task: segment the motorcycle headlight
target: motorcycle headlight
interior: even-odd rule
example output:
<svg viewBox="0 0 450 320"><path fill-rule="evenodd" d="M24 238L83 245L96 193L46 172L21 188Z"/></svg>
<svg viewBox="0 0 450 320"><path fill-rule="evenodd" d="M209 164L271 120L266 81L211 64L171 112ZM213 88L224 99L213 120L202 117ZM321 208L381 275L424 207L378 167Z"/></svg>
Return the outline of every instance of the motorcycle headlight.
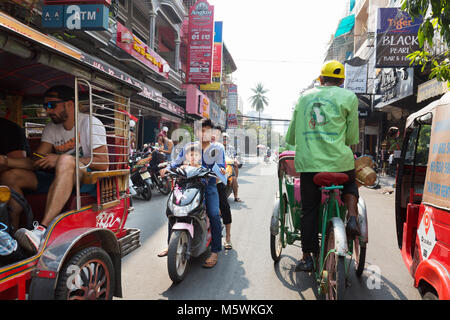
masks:
<svg viewBox="0 0 450 320"><path fill-rule="evenodd" d="M169 208L175 217L184 217L188 216L188 214L200 205L201 197L200 192L198 192L193 201L189 204L185 206L179 206L173 203L173 193L169 199L169 203L168 204Z"/></svg>

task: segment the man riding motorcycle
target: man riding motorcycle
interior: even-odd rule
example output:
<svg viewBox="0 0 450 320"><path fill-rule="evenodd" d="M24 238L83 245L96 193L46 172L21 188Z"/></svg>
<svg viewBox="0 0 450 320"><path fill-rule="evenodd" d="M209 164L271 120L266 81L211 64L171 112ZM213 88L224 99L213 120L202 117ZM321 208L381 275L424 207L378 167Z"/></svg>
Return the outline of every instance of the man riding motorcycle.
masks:
<svg viewBox="0 0 450 320"><path fill-rule="evenodd" d="M317 256L319 249L318 228L320 215L318 211L321 201L321 188L313 182L314 176L320 172L346 173L350 178L343 186L343 200L346 205L350 217L346 229L347 235L351 238L359 234L357 215L358 190L355 180L355 167L353 153L349 146L359 143L358 99L354 93L346 89L340 88L345 78L344 66L336 60L326 62L323 66L319 78L321 86L305 91L299 98L286 138L287 143L295 146L295 170L301 173L300 179L301 183L300 189L302 202L301 231L301 237L303 256L302 260L297 263L295 271L312 271L314 267L313 254Z"/></svg>

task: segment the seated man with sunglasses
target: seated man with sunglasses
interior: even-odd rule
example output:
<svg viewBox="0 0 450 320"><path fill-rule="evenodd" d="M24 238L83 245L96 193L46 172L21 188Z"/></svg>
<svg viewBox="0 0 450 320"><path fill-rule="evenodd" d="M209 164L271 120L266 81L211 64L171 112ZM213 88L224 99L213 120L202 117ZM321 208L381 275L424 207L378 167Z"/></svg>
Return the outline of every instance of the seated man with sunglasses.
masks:
<svg viewBox="0 0 450 320"><path fill-rule="evenodd" d="M40 145L31 158L19 159L8 159L7 165L9 169L2 176L0 183L5 184L16 191L22 194L25 189L41 193L48 193L44 216L40 224L35 223L34 230L20 229L15 233L16 240L26 249L33 253L37 252L46 229L54 218L60 213L69 198L76 183L76 166L88 165L91 158L91 144L89 130L89 115L78 113L80 152L80 163L76 164L75 153L75 119L74 90L66 86L56 86L49 89L44 95L44 107L52 121L44 127ZM106 132L102 122L93 116L92 137L93 163L86 169L80 170L80 180L87 171L97 171L108 170L108 150L106 144ZM20 206L13 204L11 216L20 215L22 210ZM84 192L94 191L88 190L90 185L82 185L88 187Z"/></svg>

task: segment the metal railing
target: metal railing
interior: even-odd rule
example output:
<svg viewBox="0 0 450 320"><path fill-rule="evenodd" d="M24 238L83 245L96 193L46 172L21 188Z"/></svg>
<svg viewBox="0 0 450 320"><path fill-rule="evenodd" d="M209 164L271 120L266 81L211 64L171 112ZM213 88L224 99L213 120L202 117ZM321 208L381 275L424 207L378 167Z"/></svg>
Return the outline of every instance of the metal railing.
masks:
<svg viewBox="0 0 450 320"><path fill-rule="evenodd" d="M96 165L108 165L107 171L127 168L129 159L130 135L129 136L130 128L129 124L130 116L129 112L130 108L130 99L119 95L94 85L83 79L75 78L75 85L75 129L76 153L76 163L78 164L76 174L77 210L80 210L80 171ZM81 127L81 121L86 121L86 118L80 120L80 114L83 114L80 109L88 114L89 120L88 130L89 138L88 155L84 154L81 157L80 150L86 152L81 144L81 134L87 134L82 132L86 128L84 124ZM98 149L102 146L107 146L107 152ZM88 162L79 163L82 158L88 158ZM80 100L80 95L88 94L86 98ZM107 156L107 161L103 160L105 155Z"/></svg>

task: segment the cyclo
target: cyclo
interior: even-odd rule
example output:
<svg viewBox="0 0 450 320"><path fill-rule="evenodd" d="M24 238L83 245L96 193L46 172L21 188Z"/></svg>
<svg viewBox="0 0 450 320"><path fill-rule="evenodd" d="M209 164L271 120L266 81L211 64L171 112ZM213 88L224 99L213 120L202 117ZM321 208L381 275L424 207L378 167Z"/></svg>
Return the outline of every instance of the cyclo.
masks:
<svg viewBox="0 0 450 320"><path fill-rule="evenodd" d="M0 299L109 299L122 296L121 273L121 258L140 246L140 230L124 228L131 209L128 185L129 170L128 163L129 151L130 113L129 96L139 91L138 87L84 63L78 51L27 26L0 12L0 87L12 119L21 126L24 114L28 122L25 127L31 152L39 145L42 128L38 118L45 117L41 96L46 89L54 85L66 84L74 88L75 116L83 110L89 115L89 138L93 138L93 115L101 120L105 128L108 153L108 170L87 172L81 183L95 185L94 193L82 193L78 178L74 191L60 213L49 225L37 253L15 262L0 266ZM29 208L27 218L23 217L19 227L30 229L30 222L42 220L47 194L25 194L24 206ZM11 193L8 187L0 186L0 210L6 210ZM80 158L79 139L75 139L76 161ZM75 137L80 131L79 122L75 120ZM76 167L76 176L80 175L80 166Z"/></svg>
<svg viewBox="0 0 450 320"><path fill-rule="evenodd" d="M446 300L450 299L450 178L450 92L441 98L409 116L406 121L401 157L398 167L396 182L395 215L398 245L405 264L414 281L414 285L419 291L424 299L439 299Z"/></svg>
<svg viewBox="0 0 450 320"><path fill-rule="evenodd" d="M314 182L322 187L322 202L319 213L321 217L319 225L320 251L315 267L314 275L319 287L319 295L324 294L326 299L343 299L349 271L353 268L357 276L361 276L364 269L368 238L367 213L364 199L360 197L358 203L358 218L361 235L353 240L347 239L344 222L346 221L346 208L340 197L341 184L346 182L346 175L323 173L315 175ZM277 263L281 258L282 249L300 240L300 218L302 208L300 194L300 174L295 171L294 160L296 151L285 151L279 154L278 168L279 188L271 220L270 233L270 246L272 259Z"/></svg>

